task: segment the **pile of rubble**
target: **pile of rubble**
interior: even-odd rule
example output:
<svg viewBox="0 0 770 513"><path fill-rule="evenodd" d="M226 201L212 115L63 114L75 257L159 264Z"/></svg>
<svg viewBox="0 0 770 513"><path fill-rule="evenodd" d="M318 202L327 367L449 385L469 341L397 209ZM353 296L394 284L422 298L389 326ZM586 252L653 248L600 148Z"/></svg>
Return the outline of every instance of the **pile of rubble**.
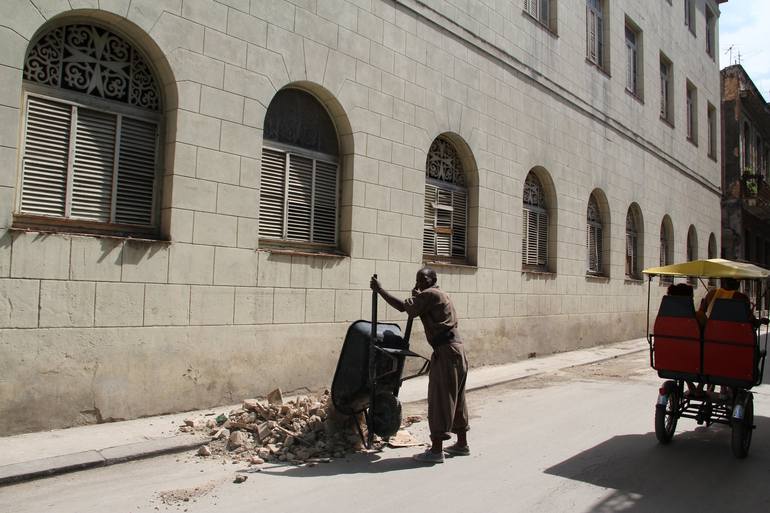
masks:
<svg viewBox="0 0 770 513"><path fill-rule="evenodd" d="M337 413L334 409L329 392L325 391L321 397L301 396L285 403L279 389L268 394L266 402L247 398L239 408L216 417L212 415L186 419L180 431L194 433L207 432L212 438L210 443L201 447L197 453L201 456L217 456L255 465L267 462L285 462L293 464L328 462L332 458L341 458L350 453L363 450L364 446L355 424L355 418ZM409 417L406 422L417 422L419 417ZM375 443L381 444L382 440L375 436ZM359 419L364 430L366 425Z"/></svg>

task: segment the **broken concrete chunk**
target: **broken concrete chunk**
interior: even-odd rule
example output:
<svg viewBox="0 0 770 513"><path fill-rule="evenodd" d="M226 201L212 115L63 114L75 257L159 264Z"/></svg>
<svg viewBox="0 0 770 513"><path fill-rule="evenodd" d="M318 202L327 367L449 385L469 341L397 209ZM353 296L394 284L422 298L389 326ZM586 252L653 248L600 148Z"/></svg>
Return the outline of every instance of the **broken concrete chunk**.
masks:
<svg viewBox="0 0 770 513"><path fill-rule="evenodd" d="M240 474L236 476L233 482L237 484L239 484L245 482L248 478L248 476L246 475Z"/></svg>
<svg viewBox="0 0 770 513"><path fill-rule="evenodd" d="M283 400L282 393L279 387L269 393L267 396L268 403L271 405L283 405Z"/></svg>
<svg viewBox="0 0 770 513"><path fill-rule="evenodd" d="M210 448L208 445L204 445L199 448L198 453L199 456L211 456L212 453Z"/></svg>
<svg viewBox="0 0 770 513"><path fill-rule="evenodd" d="M235 431L230 434L228 441L227 448L231 451L240 447L244 445L248 442L248 438L247 434L242 431Z"/></svg>
<svg viewBox="0 0 770 513"><path fill-rule="evenodd" d="M258 412L262 410L262 408L257 399L245 399L242 406L244 410L255 412Z"/></svg>

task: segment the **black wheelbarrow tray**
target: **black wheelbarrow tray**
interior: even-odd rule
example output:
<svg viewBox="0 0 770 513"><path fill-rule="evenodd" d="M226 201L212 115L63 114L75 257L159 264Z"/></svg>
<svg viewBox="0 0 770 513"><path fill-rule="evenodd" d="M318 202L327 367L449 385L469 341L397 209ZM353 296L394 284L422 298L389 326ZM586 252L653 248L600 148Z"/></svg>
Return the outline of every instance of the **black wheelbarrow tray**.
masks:
<svg viewBox="0 0 770 513"><path fill-rule="evenodd" d="M349 326L343 343L331 388L331 395L334 406L339 413L355 416L357 429L367 447L371 447L374 433L385 439L394 435L401 425L402 415L401 405L398 399L399 390L403 381L423 375L429 371L430 360L408 349L413 318L409 317L404 335L397 324L376 322L376 293L373 293L373 321L359 320ZM402 377L406 357L416 357L425 360L417 373ZM368 437L364 436L358 417L363 412L367 428Z"/></svg>

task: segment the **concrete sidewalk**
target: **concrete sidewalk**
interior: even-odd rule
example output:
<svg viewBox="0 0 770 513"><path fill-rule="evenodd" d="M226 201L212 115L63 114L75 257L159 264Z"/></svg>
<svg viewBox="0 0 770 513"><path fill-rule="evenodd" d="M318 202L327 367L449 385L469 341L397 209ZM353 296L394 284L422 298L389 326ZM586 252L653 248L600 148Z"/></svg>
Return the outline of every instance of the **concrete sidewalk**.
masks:
<svg viewBox="0 0 770 513"><path fill-rule="evenodd" d="M0 438L0 486L60 473L113 464L196 448L210 438L199 434L180 433L178 429L186 418L209 414L226 413L240 406L239 404L185 413L152 417L141 419L19 435ZM504 365L473 368L468 375L467 390L474 390L553 371L613 358L648 349L645 338L520 361ZM404 382L399 395L402 402L412 402L427 399L427 375Z"/></svg>

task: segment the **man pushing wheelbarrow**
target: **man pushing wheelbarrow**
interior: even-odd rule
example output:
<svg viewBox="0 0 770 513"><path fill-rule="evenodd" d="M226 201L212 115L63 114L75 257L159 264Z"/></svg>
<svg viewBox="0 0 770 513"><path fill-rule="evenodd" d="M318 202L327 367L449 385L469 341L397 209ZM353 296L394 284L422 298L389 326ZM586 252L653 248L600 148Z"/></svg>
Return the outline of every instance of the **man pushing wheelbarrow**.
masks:
<svg viewBox="0 0 770 513"><path fill-rule="evenodd" d="M398 299L384 289L375 275L370 282L371 289L376 292L391 306L401 312L405 312L411 317L419 316L422 321L427 340L433 349L429 373L428 398L428 418L432 446L424 452L414 455L415 460L427 463L444 463L444 452L454 456L462 456L471 454L467 443L468 413L465 398L465 389L468 364L459 331L456 312L448 295L438 287L434 269L424 268L417 272L415 286L410 297L404 300ZM443 443L451 438L450 432L457 434L457 443L443 449Z"/></svg>

